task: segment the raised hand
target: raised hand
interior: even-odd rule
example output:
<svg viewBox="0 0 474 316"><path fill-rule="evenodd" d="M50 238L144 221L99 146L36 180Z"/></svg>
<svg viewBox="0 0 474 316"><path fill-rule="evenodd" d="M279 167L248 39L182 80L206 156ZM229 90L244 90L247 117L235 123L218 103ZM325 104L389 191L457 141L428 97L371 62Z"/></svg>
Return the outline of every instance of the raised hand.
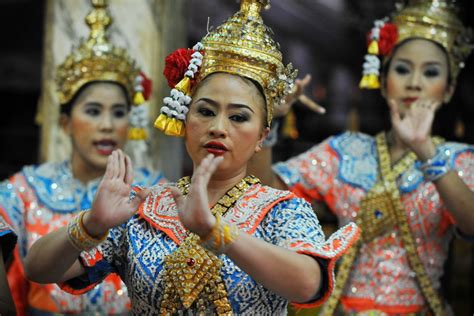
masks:
<svg viewBox="0 0 474 316"><path fill-rule="evenodd" d="M402 117L399 111L399 106L396 101L392 100L388 102L390 107L391 119L394 131L404 144L410 148L417 155L420 160L425 160L431 158L435 153L435 147L431 139L431 130L436 110L440 104L440 101L428 100L424 100L420 99L413 103L406 111Z"/></svg>
<svg viewBox="0 0 474 316"><path fill-rule="evenodd" d="M285 99L279 106L275 106L273 114L275 118L284 116L288 113L291 108L296 101L299 101L305 106L309 109L317 113L322 114L326 112L325 108L315 102L303 93L305 88L307 87L311 80L311 75L307 74L303 79L296 79L294 89Z"/></svg>
<svg viewBox="0 0 474 316"><path fill-rule="evenodd" d="M130 158L119 149L113 152L108 159L105 175L100 183L91 209L84 217L84 224L87 231L93 236L101 236L110 228L117 226L127 221L136 211L140 203L145 199L149 192L149 190L138 191L134 199L130 199L133 179L133 170Z"/></svg>
<svg viewBox="0 0 474 316"><path fill-rule="evenodd" d="M208 193L207 189L210 178L224 158L222 157L216 157L210 154L204 158L201 163L194 172L188 194L185 198L177 188L172 187L171 191L179 209L179 217L185 228L202 237L206 236L212 229L215 224L215 218L212 214L209 207Z"/></svg>

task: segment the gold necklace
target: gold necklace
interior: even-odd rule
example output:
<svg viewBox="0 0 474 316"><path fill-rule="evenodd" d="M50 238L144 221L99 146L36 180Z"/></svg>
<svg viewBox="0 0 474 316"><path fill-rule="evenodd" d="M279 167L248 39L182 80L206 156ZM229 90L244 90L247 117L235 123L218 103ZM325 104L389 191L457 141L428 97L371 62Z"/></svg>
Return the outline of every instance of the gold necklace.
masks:
<svg viewBox="0 0 474 316"><path fill-rule="evenodd" d="M200 237L194 233L190 233L176 250L165 258L163 275L164 289L163 297L160 306L160 315L167 315L173 314L182 309L189 309L194 303L198 314L206 315L210 307L214 308L218 315L232 315L232 310L224 283L220 275L220 270L223 263L215 254L200 246ZM258 178L251 176L247 176L225 193L211 210L214 215L219 214L223 216L251 186L260 182ZM185 196L189 192L190 177L184 177L178 181L178 187Z"/></svg>

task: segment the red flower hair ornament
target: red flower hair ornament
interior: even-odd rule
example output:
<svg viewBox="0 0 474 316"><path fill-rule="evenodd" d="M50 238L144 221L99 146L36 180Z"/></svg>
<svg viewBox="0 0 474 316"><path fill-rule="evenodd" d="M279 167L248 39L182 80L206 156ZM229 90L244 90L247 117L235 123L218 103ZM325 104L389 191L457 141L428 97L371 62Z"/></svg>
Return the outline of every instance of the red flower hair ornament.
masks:
<svg viewBox="0 0 474 316"><path fill-rule="evenodd" d="M185 117L188 111L188 107L191 102L190 96L192 89L196 83L196 78L202 63L204 48L201 43L197 43L192 49L188 49L184 48L178 49L166 57L165 64L164 74L167 80L168 84L172 89L169 96L163 99L164 103L161 109L161 113L154 123L155 127L163 131L166 135L175 136L184 136L184 125Z"/></svg>
<svg viewBox="0 0 474 316"><path fill-rule="evenodd" d="M378 89L380 86L379 78L380 70L380 61L377 55L388 56L395 46L398 40L398 31L396 25L388 22L388 18L381 20L377 20L374 22L374 26L367 36L368 44L368 53L365 57L365 61L363 65L363 76L359 86L360 88L373 89Z"/></svg>

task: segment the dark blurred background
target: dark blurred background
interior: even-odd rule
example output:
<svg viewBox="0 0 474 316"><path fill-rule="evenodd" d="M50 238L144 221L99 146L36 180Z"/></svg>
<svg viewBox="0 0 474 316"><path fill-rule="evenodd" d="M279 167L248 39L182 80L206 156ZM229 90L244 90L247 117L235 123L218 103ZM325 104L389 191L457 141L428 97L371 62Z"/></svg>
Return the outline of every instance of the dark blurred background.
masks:
<svg viewBox="0 0 474 316"><path fill-rule="evenodd" d="M275 159L279 160L294 156L327 137L347 129L360 130L371 135L389 126L387 107L378 91L362 91L358 89L363 57L366 51L365 34L372 26L374 19L386 16L394 9L395 0L272 0L270 10L263 13L266 24L272 27L283 50L286 62L291 61L300 71L300 77L309 72L314 79L307 93L328 109L324 117L313 113L301 106L295 106L294 110L297 133L282 133L275 152ZM0 97L3 113L0 117L0 180L17 171L24 165L38 162L39 129L35 122L36 109L40 93L44 20L46 0L0 0ZM474 56L471 56L459 78L458 87L451 103L440 110L435 121L434 133L455 141L474 143L474 101L472 88L474 81ZM443 289L458 315L474 315L474 276L472 261L472 246L456 240L449 260ZM237 10L239 4L234 0L188 0L187 18L182 22L188 25L190 47L206 33L207 24L216 26ZM472 26L474 14L474 0L456 1L464 8L461 12L465 23ZM329 223L333 220L327 217Z"/></svg>

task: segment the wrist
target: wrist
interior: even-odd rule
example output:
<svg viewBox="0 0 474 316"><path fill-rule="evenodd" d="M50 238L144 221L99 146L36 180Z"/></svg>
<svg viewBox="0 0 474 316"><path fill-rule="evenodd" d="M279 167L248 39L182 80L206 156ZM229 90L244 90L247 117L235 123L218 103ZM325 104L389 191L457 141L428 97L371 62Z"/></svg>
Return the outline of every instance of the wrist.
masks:
<svg viewBox="0 0 474 316"><path fill-rule="evenodd" d="M443 150L437 149L432 157L428 159L420 164L419 169L423 172L424 178L428 181L434 182L445 175L451 170L449 162L450 156Z"/></svg>
<svg viewBox="0 0 474 316"><path fill-rule="evenodd" d="M78 214L68 223L67 228L67 233L68 239L70 243L73 247L79 251L89 251L97 246L107 238L108 234L108 229L101 235L97 235L100 237L96 237L90 234L86 229L84 225L84 217L90 212L86 211L83 211Z"/></svg>
<svg viewBox="0 0 474 316"><path fill-rule="evenodd" d="M201 238L205 238L209 235L210 235L212 231L216 225L216 218L212 215L210 215L210 217L202 223L199 225L199 229L197 229L193 232Z"/></svg>
<svg viewBox="0 0 474 316"><path fill-rule="evenodd" d="M413 151L416 155L418 159L419 160L423 162L424 162L432 158L436 155L436 148L434 144L430 138L429 140L423 143L417 145L413 147Z"/></svg>
<svg viewBox="0 0 474 316"><path fill-rule="evenodd" d="M234 224L229 224L222 221L222 217L218 214L216 218L215 224L212 229L205 237L201 237L201 246L212 252L217 255L224 254L228 249L236 240L240 233L236 225Z"/></svg>
<svg viewBox="0 0 474 316"><path fill-rule="evenodd" d="M97 220L94 219L91 211L87 211L83 216L82 219L82 223L83 227L87 234L94 238L100 238L105 235L108 231L108 228L103 225L100 225Z"/></svg>

